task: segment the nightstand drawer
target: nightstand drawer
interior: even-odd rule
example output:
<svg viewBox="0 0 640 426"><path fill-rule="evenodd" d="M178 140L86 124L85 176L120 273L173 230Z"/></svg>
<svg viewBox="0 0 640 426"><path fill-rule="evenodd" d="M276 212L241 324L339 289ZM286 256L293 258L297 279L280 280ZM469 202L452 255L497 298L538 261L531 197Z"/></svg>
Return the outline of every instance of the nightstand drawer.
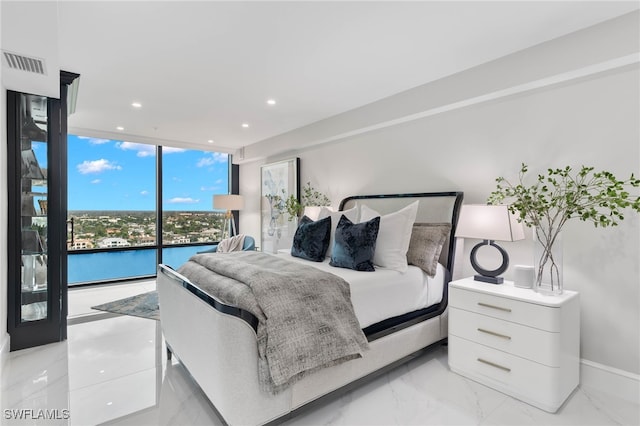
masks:
<svg viewBox="0 0 640 426"><path fill-rule="evenodd" d="M454 336L449 336L449 365L451 370L498 390L551 412L555 412L578 383L562 383L562 374L560 368L552 368L491 348Z"/></svg>
<svg viewBox="0 0 640 426"><path fill-rule="evenodd" d="M452 307L449 312L449 334L453 335L527 359L552 367L560 367L560 333L550 332L499 319Z"/></svg>
<svg viewBox="0 0 640 426"><path fill-rule="evenodd" d="M560 316L561 314L560 309L536 304L485 293L453 287L449 287L449 306L517 323L547 331L556 332L560 331L561 320Z"/></svg>

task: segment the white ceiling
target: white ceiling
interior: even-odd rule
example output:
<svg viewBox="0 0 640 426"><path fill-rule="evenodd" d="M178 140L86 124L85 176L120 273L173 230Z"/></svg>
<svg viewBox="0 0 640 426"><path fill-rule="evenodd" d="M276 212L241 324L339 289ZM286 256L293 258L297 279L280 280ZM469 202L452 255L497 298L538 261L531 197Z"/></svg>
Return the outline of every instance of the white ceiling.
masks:
<svg viewBox="0 0 640 426"><path fill-rule="evenodd" d="M228 152L494 59L637 9L639 2L519 2L431 2L203 2L76 2L58 1L60 68L81 74L76 113L69 118L70 131L91 136L109 137L137 142L147 141L169 145L224 150ZM277 106L266 105L268 98L277 99ZM131 106L133 100L143 104L139 110ZM126 130L118 132L115 126L123 126ZM250 128L241 128L243 122L249 123Z"/></svg>

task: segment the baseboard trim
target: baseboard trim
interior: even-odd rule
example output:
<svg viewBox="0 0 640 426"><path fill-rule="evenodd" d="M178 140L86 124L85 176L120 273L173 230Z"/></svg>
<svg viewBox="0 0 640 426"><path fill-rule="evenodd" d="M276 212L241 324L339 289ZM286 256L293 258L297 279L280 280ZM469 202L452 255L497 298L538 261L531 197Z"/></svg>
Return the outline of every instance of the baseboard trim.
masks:
<svg viewBox="0 0 640 426"><path fill-rule="evenodd" d="M640 375L629 372L584 359L581 359L580 372L581 386L595 388L608 393L624 400L637 403L640 399Z"/></svg>

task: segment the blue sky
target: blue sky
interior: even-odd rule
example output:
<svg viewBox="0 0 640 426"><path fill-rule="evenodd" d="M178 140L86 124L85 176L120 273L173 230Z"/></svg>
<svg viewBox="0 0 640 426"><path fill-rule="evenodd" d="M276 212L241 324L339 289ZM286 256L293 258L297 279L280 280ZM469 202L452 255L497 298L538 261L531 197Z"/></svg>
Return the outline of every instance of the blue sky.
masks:
<svg viewBox="0 0 640 426"><path fill-rule="evenodd" d="M68 135L68 210L155 210L156 196L155 170L156 158L154 145L141 144L123 141ZM228 193L228 154L163 147L163 209L167 211L212 211L212 195Z"/></svg>

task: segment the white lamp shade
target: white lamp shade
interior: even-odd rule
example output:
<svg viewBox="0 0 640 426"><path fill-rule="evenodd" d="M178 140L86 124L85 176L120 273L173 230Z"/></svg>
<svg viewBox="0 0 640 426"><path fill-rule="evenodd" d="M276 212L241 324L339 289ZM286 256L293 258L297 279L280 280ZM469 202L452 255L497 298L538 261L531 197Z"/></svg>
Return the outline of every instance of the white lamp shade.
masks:
<svg viewBox="0 0 640 426"><path fill-rule="evenodd" d="M214 209L230 211L233 210L242 210L244 207L244 200L243 196L234 194L226 194L222 195L213 195L213 207Z"/></svg>
<svg viewBox="0 0 640 426"><path fill-rule="evenodd" d="M506 205L463 205L460 214L456 230L456 237L481 239L483 240L506 241L514 241L524 239L524 230L522 224L517 221L517 217L510 213Z"/></svg>

